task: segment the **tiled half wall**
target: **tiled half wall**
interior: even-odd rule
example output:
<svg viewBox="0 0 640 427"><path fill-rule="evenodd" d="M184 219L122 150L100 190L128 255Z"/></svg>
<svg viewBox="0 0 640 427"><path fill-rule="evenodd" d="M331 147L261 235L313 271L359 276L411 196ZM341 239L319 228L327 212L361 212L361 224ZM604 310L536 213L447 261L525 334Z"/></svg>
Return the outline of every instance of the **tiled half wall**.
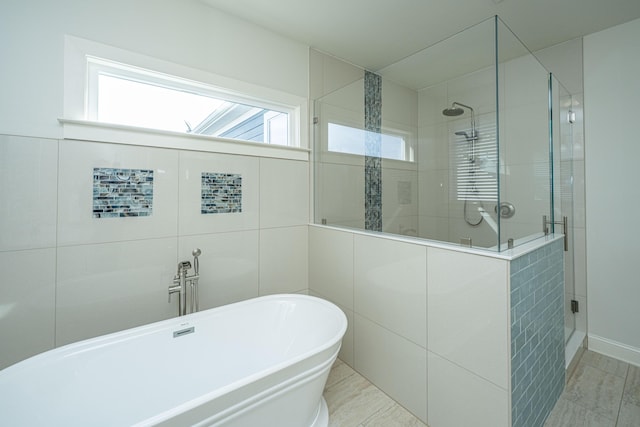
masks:
<svg viewBox="0 0 640 427"><path fill-rule="evenodd" d="M511 325L511 367L512 427L542 427L546 419L563 390L565 382L564 331L564 291L563 244L562 240L558 240L511 261L510 273L511 283L510 295Z"/></svg>

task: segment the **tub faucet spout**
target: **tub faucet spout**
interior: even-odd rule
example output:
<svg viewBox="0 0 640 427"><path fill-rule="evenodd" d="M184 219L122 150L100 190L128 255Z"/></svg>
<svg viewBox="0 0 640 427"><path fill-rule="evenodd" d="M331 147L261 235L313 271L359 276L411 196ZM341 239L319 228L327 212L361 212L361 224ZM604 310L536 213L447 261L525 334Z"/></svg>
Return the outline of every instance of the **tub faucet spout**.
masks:
<svg viewBox="0 0 640 427"><path fill-rule="evenodd" d="M179 298L178 303L178 316L181 316L198 311L198 295L197 288L199 276L199 269L198 256L201 252L199 248L193 251L194 257L194 266L195 273L189 276L188 272L192 267L191 261L182 261L178 263L177 272L173 280L173 285L169 286L168 290L169 296L169 304L171 301L171 295L176 292ZM191 295L189 310L187 308L187 294L189 291Z"/></svg>

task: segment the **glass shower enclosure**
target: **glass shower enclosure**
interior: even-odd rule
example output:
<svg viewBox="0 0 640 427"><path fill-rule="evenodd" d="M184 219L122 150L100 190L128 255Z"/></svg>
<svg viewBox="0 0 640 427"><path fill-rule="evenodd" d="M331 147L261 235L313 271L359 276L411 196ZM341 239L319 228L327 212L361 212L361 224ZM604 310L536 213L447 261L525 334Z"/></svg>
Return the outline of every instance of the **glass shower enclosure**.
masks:
<svg viewBox="0 0 640 427"><path fill-rule="evenodd" d="M493 17L399 61L373 72L363 70L348 83L314 101L314 219L316 223L427 239L499 252L543 236L545 227L553 232L554 214L553 168L554 163L552 106L554 86L550 74L498 17Z"/></svg>

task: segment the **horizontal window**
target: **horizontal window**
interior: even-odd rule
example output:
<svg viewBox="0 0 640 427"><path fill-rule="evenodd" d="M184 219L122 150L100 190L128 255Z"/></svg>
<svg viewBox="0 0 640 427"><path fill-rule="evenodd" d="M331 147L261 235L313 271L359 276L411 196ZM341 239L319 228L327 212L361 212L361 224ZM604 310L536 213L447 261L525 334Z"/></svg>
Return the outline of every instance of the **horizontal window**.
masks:
<svg viewBox="0 0 640 427"><path fill-rule="evenodd" d="M406 143L405 137L388 133L378 133L333 123L328 123L328 151L366 156L382 157L382 158L405 161L413 161L413 151L410 146Z"/></svg>
<svg viewBox="0 0 640 427"><path fill-rule="evenodd" d="M200 83L152 71L88 56L88 82L86 102L86 119L100 122L186 133L288 146L296 139L293 134L291 123L294 107L275 105L266 101L256 100Z"/></svg>

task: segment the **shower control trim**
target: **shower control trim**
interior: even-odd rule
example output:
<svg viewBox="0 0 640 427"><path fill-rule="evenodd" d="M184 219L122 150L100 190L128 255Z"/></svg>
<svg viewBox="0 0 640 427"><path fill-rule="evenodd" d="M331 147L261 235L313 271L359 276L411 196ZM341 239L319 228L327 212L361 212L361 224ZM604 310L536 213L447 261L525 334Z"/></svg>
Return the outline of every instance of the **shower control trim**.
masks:
<svg viewBox="0 0 640 427"><path fill-rule="evenodd" d="M499 213L501 218L510 218L514 216L515 214L515 209L514 205L508 202L501 202L500 204ZM498 211L498 205L495 205L494 211L497 215Z"/></svg>

